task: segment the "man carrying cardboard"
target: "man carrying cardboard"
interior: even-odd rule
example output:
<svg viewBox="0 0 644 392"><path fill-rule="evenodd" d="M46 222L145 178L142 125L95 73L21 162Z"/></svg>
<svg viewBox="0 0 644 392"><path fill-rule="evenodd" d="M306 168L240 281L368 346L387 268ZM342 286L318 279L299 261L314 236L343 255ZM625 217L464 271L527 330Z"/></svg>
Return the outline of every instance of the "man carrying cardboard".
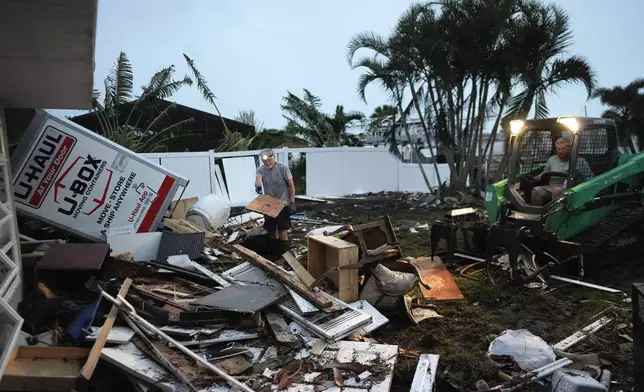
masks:
<svg viewBox="0 0 644 392"><path fill-rule="evenodd" d="M262 194L262 189L264 194L281 200L286 204L276 219L265 215L264 216L264 228L268 233L271 243L271 250L272 256L276 259L289 249L288 230L291 226L290 216L295 213L295 188L292 175L288 166L276 161L275 152L271 149L263 149L260 154L261 164L256 171L256 176L255 189L257 194Z"/></svg>

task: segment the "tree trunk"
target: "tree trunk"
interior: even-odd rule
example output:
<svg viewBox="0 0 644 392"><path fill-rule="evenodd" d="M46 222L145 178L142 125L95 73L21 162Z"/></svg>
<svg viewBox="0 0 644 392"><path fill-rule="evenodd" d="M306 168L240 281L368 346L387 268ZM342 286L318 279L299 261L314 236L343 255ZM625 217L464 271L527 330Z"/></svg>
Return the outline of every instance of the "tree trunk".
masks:
<svg viewBox="0 0 644 392"><path fill-rule="evenodd" d="M402 95L396 88L397 101L397 105L401 115L401 121L403 125L403 129L409 141L411 141L411 136L409 132L409 127L407 121L406 114L402 106ZM432 189L431 184L428 178L419 156L417 148L413 148L417 163L421 174L430 194L432 193ZM439 197L440 195L440 183L438 187Z"/></svg>
<svg viewBox="0 0 644 392"><path fill-rule="evenodd" d="M413 103L416 110L419 116L421 123L432 159L437 181L438 182L439 196L440 198L440 188L442 184L441 178L438 165L436 159L431 142L430 134L427 125L425 121L425 117L421 110L417 93L412 81L409 81L410 88L411 88ZM438 146L436 146L437 150L438 152Z"/></svg>

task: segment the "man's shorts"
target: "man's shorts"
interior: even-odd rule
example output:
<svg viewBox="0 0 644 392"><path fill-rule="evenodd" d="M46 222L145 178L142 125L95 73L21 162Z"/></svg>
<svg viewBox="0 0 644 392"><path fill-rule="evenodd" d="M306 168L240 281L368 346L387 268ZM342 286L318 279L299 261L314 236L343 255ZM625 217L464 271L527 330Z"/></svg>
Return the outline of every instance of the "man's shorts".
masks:
<svg viewBox="0 0 644 392"><path fill-rule="evenodd" d="M542 186L538 186L532 189L545 201L551 201L552 199L552 193L554 189L561 189L561 187L559 187L548 185L544 185Z"/></svg>
<svg viewBox="0 0 644 392"><path fill-rule="evenodd" d="M288 230L291 226L291 222L289 210L288 206L285 206L278 215L276 219L265 215L264 218L264 223L263 228L269 233L273 233L276 231L283 231Z"/></svg>

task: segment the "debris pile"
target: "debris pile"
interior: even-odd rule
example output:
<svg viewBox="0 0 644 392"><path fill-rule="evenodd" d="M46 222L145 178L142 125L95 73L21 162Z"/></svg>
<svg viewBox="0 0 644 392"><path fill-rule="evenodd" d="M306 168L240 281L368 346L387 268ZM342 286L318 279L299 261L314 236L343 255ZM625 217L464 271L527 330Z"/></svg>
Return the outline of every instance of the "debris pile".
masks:
<svg viewBox="0 0 644 392"><path fill-rule="evenodd" d="M411 321L440 316L434 311L414 302L407 294L414 290L428 290L432 287L423 280L424 263L403 258L388 216L367 224L319 227L326 222L294 217L295 230L318 226L303 237L307 242L280 255L270 254L261 225L263 215L249 212L228 219L227 223L213 231L185 219L165 218L160 232L107 234L106 243L68 243L52 240L43 243L30 268L25 265L25 295L18 309L25 319L22 335L0 383L0 390L18 389L28 385L31 390L50 390L51 373L61 383L54 388L75 389L80 381L95 384L97 369L106 366L123 374L137 391L157 387L167 390L221 391L228 390L323 390L346 387L358 390L389 391L399 348L394 345L379 344L368 335L389 322L385 314L399 306L407 309Z"/></svg>
<svg viewBox="0 0 644 392"><path fill-rule="evenodd" d="M38 241L25 237L29 250L23 264L24 296L18 310L25 320L19 342L10 357L0 384L0 390L72 390L89 385L96 390L243 391L289 390L294 391L392 391L393 371L400 357L417 359L411 391L437 391L439 355L376 340L372 334L387 324L416 325L427 319L442 320L443 304L465 300L451 273L438 257L411 258L404 255L388 215L363 224L344 224L298 215L292 217L292 246L282 254L275 254L262 227L263 213L245 211L217 223L191 215L184 205L182 213L167 214L159 231L146 233L108 233L105 243L67 243L56 240ZM599 391L610 382L610 374L597 354L570 354L570 348L612 321L607 315L559 343L550 345L526 329L509 330L489 338L488 360L498 367L497 379L478 380L477 390L513 391L524 388L559 391L579 389Z"/></svg>

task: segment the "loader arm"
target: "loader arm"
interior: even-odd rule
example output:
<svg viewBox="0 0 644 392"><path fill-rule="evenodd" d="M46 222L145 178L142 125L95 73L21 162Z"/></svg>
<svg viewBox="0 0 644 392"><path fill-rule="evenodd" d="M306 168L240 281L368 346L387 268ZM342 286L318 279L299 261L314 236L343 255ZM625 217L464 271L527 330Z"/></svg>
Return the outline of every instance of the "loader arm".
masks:
<svg viewBox="0 0 644 392"><path fill-rule="evenodd" d="M599 192L607 188L620 182L626 182L635 177L644 174L644 152L632 156L626 162L579 185L573 187L567 195L566 200L566 206L569 211L581 211L588 203L593 202Z"/></svg>

